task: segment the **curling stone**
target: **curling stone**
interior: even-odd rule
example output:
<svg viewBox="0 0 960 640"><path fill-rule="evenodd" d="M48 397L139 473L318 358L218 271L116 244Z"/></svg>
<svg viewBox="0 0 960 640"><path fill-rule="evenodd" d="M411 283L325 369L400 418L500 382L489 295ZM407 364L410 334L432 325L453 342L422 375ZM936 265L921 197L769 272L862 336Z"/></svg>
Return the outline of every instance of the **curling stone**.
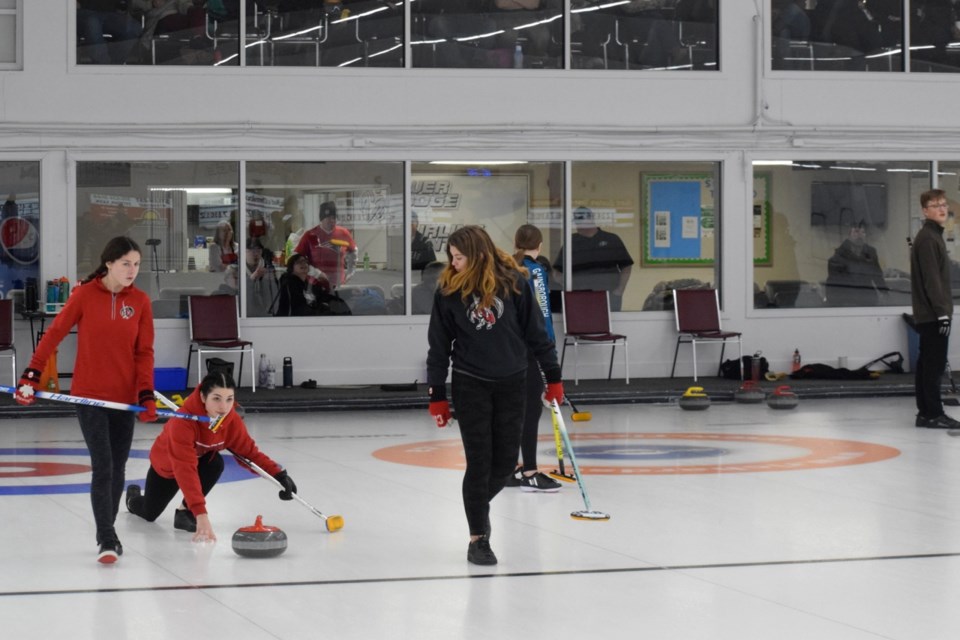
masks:
<svg viewBox="0 0 960 640"><path fill-rule="evenodd" d="M708 409L711 403L709 396L704 391L702 387L689 387L678 402L681 409L691 411L698 411Z"/></svg>
<svg viewBox="0 0 960 640"><path fill-rule="evenodd" d="M771 409L784 410L795 409L799 402L798 397L791 391L789 386L785 385L781 385L774 390L767 398L767 404Z"/></svg>
<svg viewBox="0 0 960 640"><path fill-rule="evenodd" d="M745 404L752 404L764 402L765 394L756 381L749 380L744 382L738 390L734 394L734 398L735 402Z"/></svg>
<svg viewBox="0 0 960 640"><path fill-rule="evenodd" d="M263 525L262 516L258 515L254 525L237 529L232 538L232 548L239 556L262 558L280 556L287 548L287 536L282 530L276 527Z"/></svg>

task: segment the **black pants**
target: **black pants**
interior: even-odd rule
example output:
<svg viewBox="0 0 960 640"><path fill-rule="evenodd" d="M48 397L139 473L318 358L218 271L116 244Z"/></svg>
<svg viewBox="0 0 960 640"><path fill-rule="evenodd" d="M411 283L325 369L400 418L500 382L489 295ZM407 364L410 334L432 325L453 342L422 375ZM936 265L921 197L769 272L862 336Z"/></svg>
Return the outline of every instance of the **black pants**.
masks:
<svg viewBox="0 0 960 640"><path fill-rule="evenodd" d="M919 351L915 375L915 392L918 415L925 418L932 419L944 414L941 396L941 379L945 370L949 340L948 336L939 335L939 322L917 323L916 328L919 335Z"/></svg>
<svg viewBox="0 0 960 640"><path fill-rule="evenodd" d="M98 544L118 539L114 526L125 484L125 468L132 442L135 418L133 413L119 410L80 405L77 409L77 414L83 436L90 456L92 472L90 497L96 526Z"/></svg>
<svg viewBox="0 0 960 640"><path fill-rule="evenodd" d="M466 463L462 486L464 507L471 536L485 533L490 501L503 489L509 475L514 471L521 437L525 407L524 397L526 372L504 380L488 381L479 379L454 371L452 378L452 398L457 414Z"/></svg>
<svg viewBox="0 0 960 640"><path fill-rule="evenodd" d="M538 364L533 355L529 354L525 388L526 390L525 411L520 448L523 471L537 471L537 456L539 424L543 411L542 397L544 390L543 378Z"/></svg>
<svg viewBox="0 0 960 640"><path fill-rule="evenodd" d="M179 491L179 487L176 480L161 477L151 466L147 474L146 481L143 493L138 499L132 499L128 507L131 512L151 522L155 521ZM211 455L206 455L198 460L197 472L199 477L202 491L204 496L208 495L220 477L224 468L224 462L222 457L218 452Z"/></svg>

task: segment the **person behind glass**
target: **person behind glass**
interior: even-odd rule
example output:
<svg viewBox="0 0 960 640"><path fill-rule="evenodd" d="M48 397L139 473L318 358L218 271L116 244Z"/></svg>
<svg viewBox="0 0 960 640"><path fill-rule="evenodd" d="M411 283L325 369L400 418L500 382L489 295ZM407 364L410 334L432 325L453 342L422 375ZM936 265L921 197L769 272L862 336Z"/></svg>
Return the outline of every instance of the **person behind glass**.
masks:
<svg viewBox="0 0 960 640"><path fill-rule="evenodd" d="M546 401L563 401L563 387L554 344L549 337L526 276L510 255L495 247L488 234L481 227L470 225L458 229L449 235L447 250L448 264L440 276L428 329L427 373L430 399L429 410L438 427L445 427L452 418L444 384L452 361L452 398L457 411L466 464L462 485L462 497L469 529L468 562L481 565L497 564L497 559L490 546L489 502L501 491L515 467L523 425L528 351L533 353L547 380Z"/></svg>
<svg viewBox="0 0 960 640"><path fill-rule="evenodd" d="M507 480L507 486L516 486L527 492L558 492L561 483L538 471L537 463L538 431L543 408L544 382L538 363L532 352L528 350L526 384L525 412L520 444L521 464ZM549 263L540 253L542 246L542 234L538 227L526 223L516 230L514 243L516 250L514 258L519 265L527 270L529 283L538 309L542 316L548 337L556 344L550 306Z"/></svg>
<svg viewBox="0 0 960 640"><path fill-rule="evenodd" d="M128 0L77 0L77 32L79 48L84 51L93 64L110 64L121 65L126 63L141 34L141 24L130 14ZM104 35L112 37L109 45Z"/></svg>
<svg viewBox="0 0 960 640"><path fill-rule="evenodd" d="M411 212L411 271L421 271L430 263L436 261L435 251L432 244L418 229L418 217L416 212Z"/></svg>
<svg viewBox="0 0 960 640"><path fill-rule="evenodd" d="M207 375L185 401L178 413L210 417L211 423L179 418L170 419L152 445L150 452L150 465L143 488L132 483L127 489L125 505L131 513L151 522L155 521L180 490L184 498L174 513L174 528L196 534L192 538L194 542L213 541L217 539L209 517L205 498L216 484L224 469L224 461L220 451L227 450L250 460L276 479L283 487L278 496L283 500L292 500L297 488L293 480L279 464L260 451L248 432L242 419L235 411L235 382L229 374L216 372Z"/></svg>
<svg viewBox="0 0 960 640"><path fill-rule="evenodd" d="M28 367L23 373L14 396L18 404L29 405L35 401L35 393L40 390L40 371L63 339L77 326L76 358L71 383L71 394L86 398L140 405L144 410L136 414L141 421L152 422L157 419L156 406L153 396L154 336L153 316L149 297L134 286L141 262L141 249L132 239L119 235L108 242L102 252L99 266L72 292L65 305L37 345ZM89 453L92 472L90 495L96 527L96 541L99 546L98 562L114 563L123 551L114 525L125 481L125 467L133 439L134 416L132 412L89 405L77 405L77 417Z"/></svg>
<svg viewBox="0 0 960 640"><path fill-rule="evenodd" d="M622 299L631 275L633 261L622 241L616 234L601 230L595 223L593 211L587 207L578 207L574 212L574 222L577 230L572 236L573 282L573 290L605 290L610 292L609 301L611 311L620 311L622 307ZM564 251L562 246L554 265L555 270L562 273L564 266Z"/></svg>
<svg viewBox="0 0 960 640"><path fill-rule="evenodd" d="M278 287L273 252L262 244L260 237L248 237L245 252L245 269L247 281L248 311L253 315L268 315L270 306L278 294Z"/></svg>
<svg viewBox="0 0 960 640"><path fill-rule="evenodd" d="M918 412L915 423L916 427L955 429L960 428L960 422L944 414L940 390L941 378L945 370L953 311L953 306L950 277L950 261L943 235L944 226L948 216L948 205L945 192L938 188L921 193L920 201L924 218L923 224L912 242L910 251L912 307L916 329L919 335L919 351L915 373L915 395Z"/></svg>
<svg viewBox="0 0 960 640"><path fill-rule="evenodd" d="M310 275L310 264L305 256L295 253L288 258L286 265L286 272L280 278L276 310L274 316L309 316L318 314L320 310L320 301L330 293L330 284L324 279L318 279Z"/></svg>
<svg viewBox="0 0 960 640"><path fill-rule="evenodd" d="M833 305L850 306L876 306L888 289L879 263L877 250L866 242L866 226L863 220L851 225L848 237L836 250L828 261L828 277L825 283L828 302Z"/></svg>
<svg viewBox="0 0 960 640"><path fill-rule="evenodd" d="M811 24L810 19L798 0L772 0L772 24L773 40L772 44L774 61L786 68L810 68L811 61L788 61L792 41L809 41L811 33Z"/></svg>
<svg viewBox="0 0 960 640"><path fill-rule="evenodd" d="M344 227L337 225L337 211L335 203L329 201L321 204L319 210L319 224L303 234L294 251L306 257L310 265L321 273L311 270L311 274L315 276L324 275L335 289L345 283L354 273L357 260L358 249L350 232Z"/></svg>
<svg viewBox="0 0 960 640"><path fill-rule="evenodd" d="M225 271L231 265L238 265L239 257L238 258L239 245L234 239L234 233L233 228L229 221L223 220L218 223L213 240L208 246L209 270L213 272Z"/></svg>
<svg viewBox="0 0 960 640"><path fill-rule="evenodd" d="M418 314L425 315L430 313L431 311L439 278L446 265L438 261L434 261L426 265L421 272L421 282L412 288L411 295L412 310L413 314Z"/></svg>

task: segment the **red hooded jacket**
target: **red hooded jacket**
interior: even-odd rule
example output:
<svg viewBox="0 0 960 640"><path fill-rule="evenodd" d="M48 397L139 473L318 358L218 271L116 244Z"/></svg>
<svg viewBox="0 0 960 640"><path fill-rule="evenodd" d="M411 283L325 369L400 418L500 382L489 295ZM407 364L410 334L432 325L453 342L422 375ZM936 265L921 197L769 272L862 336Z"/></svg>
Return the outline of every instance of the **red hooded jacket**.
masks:
<svg viewBox="0 0 960 640"><path fill-rule="evenodd" d="M245 424L235 410L231 410L214 433L210 428L211 423L177 418L172 418L167 422L151 448L150 457L151 466L157 474L164 478L175 479L191 512L195 515L208 513L197 470L199 458L226 449L251 460L271 475L277 475L283 468L259 450L247 431ZM207 415L198 387L192 392L178 412L195 415Z"/></svg>

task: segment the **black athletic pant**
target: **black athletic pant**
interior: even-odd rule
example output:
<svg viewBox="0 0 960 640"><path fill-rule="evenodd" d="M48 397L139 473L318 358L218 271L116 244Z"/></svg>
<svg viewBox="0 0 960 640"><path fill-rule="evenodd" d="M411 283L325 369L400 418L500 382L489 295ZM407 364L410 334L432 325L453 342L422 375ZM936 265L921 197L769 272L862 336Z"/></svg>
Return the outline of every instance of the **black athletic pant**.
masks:
<svg viewBox="0 0 960 640"><path fill-rule="evenodd" d="M526 390L525 411L520 449L523 471L537 471L537 456L539 425L543 410L542 396L544 391L543 378L538 364L533 354L528 354L528 367L526 377Z"/></svg>
<svg viewBox="0 0 960 640"><path fill-rule="evenodd" d="M508 476L515 470L525 410L525 372L507 379L493 381L481 380L454 370L452 378L452 399L457 415L466 463L462 486L464 507L471 535L482 535L486 529L490 502L504 487Z"/></svg>
<svg viewBox="0 0 960 640"><path fill-rule="evenodd" d="M175 479L162 478L151 466L148 471L143 494L138 498L131 500L128 509L133 513L151 522L155 521L164 510L180 489ZM222 457L218 452L211 455L206 455L199 459L197 471L204 496L208 495L220 477L224 468L224 462Z"/></svg>
<svg viewBox="0 0 960 640"><path fill-rule="evenodd" d="M92 472L90 495L97 533L97 544L117 540L117 535L114 526L125 484L125 468L132 442L135 419L134 414L126 411L81 405L77 409L77 414L83 436L90 456Z"/></svg>
<svg viewBox="0 0 960 640"><path fill-rule="evenodd" d="M919 351L915 375L915 390L916 402L919 416L930 419L938 417L944 414L941 396L941 379L945 370L948 349L949 337L940 335L938 322L918 323L916 329L919 335Z"/></svg>

